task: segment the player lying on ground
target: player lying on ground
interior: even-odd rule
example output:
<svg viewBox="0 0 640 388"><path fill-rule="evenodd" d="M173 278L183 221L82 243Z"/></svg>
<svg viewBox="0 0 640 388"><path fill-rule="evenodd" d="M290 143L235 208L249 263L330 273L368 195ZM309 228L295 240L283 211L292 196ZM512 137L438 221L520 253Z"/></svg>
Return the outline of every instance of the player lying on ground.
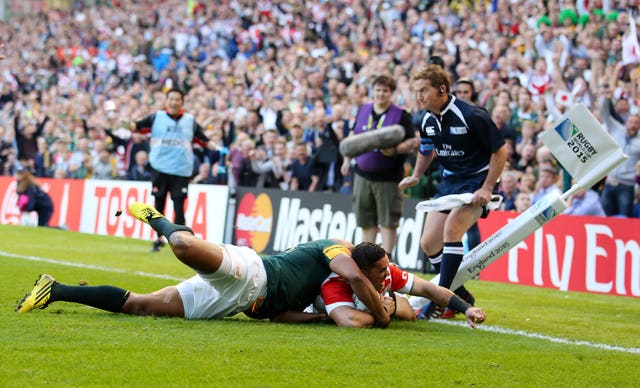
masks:
<svg viewBox="0 0 640 388"><path fill-rule="evenodd" d="M74 302L117 313L179 317L191 319L210 319L221 318L243 312L250 317L285 322L307 322L327 319L325 314L310 314L302 312L319 293L321 284L331 272L338 273L350 283L358 296L370 309L378 326L387 327L390 321L390 314L384 310L378 293L351 257L352 244L339 240L320 240L302 244L281 254L263 258L250 248L208 242L194 236L190 227L173 224L154 208L144 203L132 203L129 208L131 214L167 238L172 251L179 260L196 271L197 275L174 286L170 286L149 294L137 294L114 286L72 286L61 284L48 274L40 275L32 291L18 302L15 310L21 313L43 308L51 303L61 301Z"/></svg>
<svg viewBox="0 0 640 388"><path fill-rule="evenodd" d="M482 323L486 320L485 312L480 308L474 307L464 301L448 289L404 271L392 265L385 250L378 245L370 243L361 243L353 251L351 256L384 299L383 304L393 317L406 320L416 320L416 314L406 298L400 295L396 297L382 296L388 293L401 293L424 297L442 306L464 314L468 323L472 328L476 328L476 323ZM374 316L358 300L349 283L336 273L332 273L322 285L320 300L332 320L339 326L358 327L371 327L375 321Z"/></svg>

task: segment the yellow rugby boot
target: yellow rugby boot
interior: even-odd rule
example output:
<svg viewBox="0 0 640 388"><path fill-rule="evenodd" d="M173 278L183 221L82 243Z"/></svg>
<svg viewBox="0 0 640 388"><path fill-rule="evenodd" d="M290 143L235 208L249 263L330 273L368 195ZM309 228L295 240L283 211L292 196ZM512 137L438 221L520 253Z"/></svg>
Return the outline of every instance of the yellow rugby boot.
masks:
<svg viewBox="0 0 640 388"><path fill-rule="evenodd" d="M129 210L132 215L137 219L145 223L149 224L149 220L152 219L164 217L160 212L150 205L140 202L134 202L129 205Z"/></svg>
<svg viewBox="0 0 640 388"><path fill-rule="evenodd" d="M17 304L15 310L20 313L26 313L35 309L43 309L47 307L51 294L52 287L56 281L53 277L47 274L41 274L34 284L34 287L31 292L26 294Z"/></svg>

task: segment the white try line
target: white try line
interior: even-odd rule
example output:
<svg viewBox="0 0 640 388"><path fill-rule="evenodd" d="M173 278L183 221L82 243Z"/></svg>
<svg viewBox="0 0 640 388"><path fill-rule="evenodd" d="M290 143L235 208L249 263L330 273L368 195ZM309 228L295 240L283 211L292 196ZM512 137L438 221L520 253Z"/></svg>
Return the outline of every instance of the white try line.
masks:
<svg viewBox="0 0 640 388"><path fill-rule="evenodd" d="M578 340L572 340L564 338L554 337L541 334L528 332L520 330L515 330L503 328L496 326L484 325L482 324L477 326L477 330L481 330L496 333L521 336L531 338L540 339L551 342L570 345L582 346L612 351L616 351L636 354L640 354L640 348L629 348ZM466 321L454 321L439 319L434 319L432 322L454 326L468 327Z"/></svg>
<svg viewBox="0 0 640 388"><path fill-rule="evenodd" d="M0 257L2 256L26 260L30 261L41 262L65 266L110 272L117 273L142 276L154 278L178 281L184 280L186 278L181 278L170 275L164 274L148 273L150 272L127 270L116 268L93 265L54 259L34 256L22 255L1 251L0 252Z"/></svg>
<svg viewBox="0 0 640 388"><path fill-rule="evenodd" d="M554 337L536 333L532 333L520 330L507 329L495 326L483 325L478 325L478 330L486 331L503 334L516 335L525 337L545 340L550 342L595 348L606 350L623 352L636 354L640 354L640 348L628 348L603 344L594 343L586 341L579 341L562 338ZM22 255L0 251L0 256L47 263L86 269L125 274L143 276L147 277L179 281L185 279L165 274L158 274L141 271L133 271L109 267L100 266L34 256ZM456 326L467 327L467 322L436 319L431 322Z"/></svg>

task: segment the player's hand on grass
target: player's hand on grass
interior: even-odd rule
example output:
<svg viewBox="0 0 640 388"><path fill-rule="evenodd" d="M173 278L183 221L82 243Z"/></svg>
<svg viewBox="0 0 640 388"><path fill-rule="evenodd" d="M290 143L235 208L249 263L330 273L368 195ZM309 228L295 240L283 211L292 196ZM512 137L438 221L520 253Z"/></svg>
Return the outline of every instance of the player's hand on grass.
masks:
<svg viewBox="0 0 640 388"><path fill-rule="evenodd" d="M471 306L465 312L465 316L467 321L470 326L475 329L478 323L482 323L486 320L486 316L484 311L480 308Z"/></svg>

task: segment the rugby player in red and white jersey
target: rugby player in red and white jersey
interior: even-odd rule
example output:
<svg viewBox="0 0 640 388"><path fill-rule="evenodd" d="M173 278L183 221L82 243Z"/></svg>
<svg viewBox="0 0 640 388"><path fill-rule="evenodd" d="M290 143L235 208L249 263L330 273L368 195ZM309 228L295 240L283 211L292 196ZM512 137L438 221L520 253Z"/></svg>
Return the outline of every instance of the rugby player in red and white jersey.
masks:
<svg viewBox="0 0 640 388"><path fill-rule="evenodd" d="M415 320L415 312L405 297L396 297L394 293L408 294L427 298L444 307L448 307L465 315L468 323L472 328L476 328L476 324L484 322L487 317L481 308L474 307L465 302L448 289L404 271L390 264L386 251L378 245L370 243L361 243L352 251L352 257L369 280L380 294L385 309L390 317L406 320ZM319 304L323 304L329 317L339 326L352 327L372 327L376 324L374 317L356 297L349 283L336 274L332 272L322 284Z"/></svg>

